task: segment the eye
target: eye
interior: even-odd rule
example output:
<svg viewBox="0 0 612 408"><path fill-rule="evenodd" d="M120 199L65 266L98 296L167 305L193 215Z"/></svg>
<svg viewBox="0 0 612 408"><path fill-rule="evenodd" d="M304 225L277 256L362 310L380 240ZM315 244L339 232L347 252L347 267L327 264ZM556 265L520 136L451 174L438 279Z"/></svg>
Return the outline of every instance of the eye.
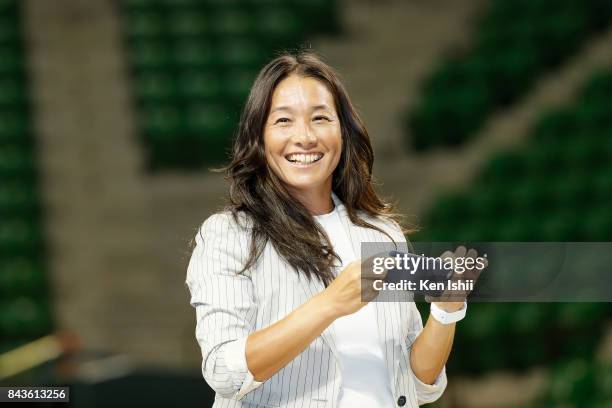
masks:
<svg viewBox="0 0 612 408"><path fill-rule="evenodd" d="M290 119L286 117L280 117L282 118L278 118L274 123L274 124L283 123L289 123L290 121Z"/></svg>
<svg viewBox="0 0 612 408"><path fill-rule="evenodd" d="M323 115L319 115L314 117L314 120L317 121L323 120L330 121L329 117Z"/></svg>

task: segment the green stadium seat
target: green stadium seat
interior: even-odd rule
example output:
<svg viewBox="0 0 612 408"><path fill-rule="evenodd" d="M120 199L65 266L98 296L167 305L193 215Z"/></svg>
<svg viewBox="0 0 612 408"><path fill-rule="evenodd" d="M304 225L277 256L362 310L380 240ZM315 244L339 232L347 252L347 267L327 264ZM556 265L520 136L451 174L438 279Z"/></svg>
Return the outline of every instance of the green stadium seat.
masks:
<svg viewBox="0 0 612 408"><path fill-rule="evenodd" d="M435 224L451 224L463 219L472 216L471 208L469 199L459 194L449 195L442 197L439 199L433 212L435 215Z"/></svg>
<svg viewBox="0 0 612 408"><path fill-rule="evenodd" d="M492 57L491 63L495 65L495 79L496 89L493 94L496 100L496 104L500 106L506 106L512 103L518 95L524 93L532 83L538 72L538 51L530 42L512 44L507 48L501 49L496 55Z"/></svg>
<svg viewBox="0 0 612 408"><path fill-rule="evenodd" d="M566 330L581 331L587 331L603 319L609 316L609 305L605 303L591 302L573 302L571 303L562 303L558 304L557 323L558 327Z"/></svg>
<svg viewBox="0 0 612 408"><path fill-rule="evenodd" d="M590 101L607 101L612 91L612 72L606 70L596 72L588 83L584 88L581 95L581 100Z"/></svg>
<svg viewBox="0 0 612 408"><path fill-rule="evenodd" d="M7 179L22 179L24 180L32 178L34 174L34 166L32 154L30 150L14 146L6 147L0 146L0 180Z"/></svg>
<svg viewBox="0 0 612 408"><path fill-rule="evenodd" d="M297 13L303 20L308 22L309 26L308 30L312 32L337 33L339 29L338 6L337 1L333 0L289 0L290 4L292 4Z"/></svg>
<svg viewBox="0 0 612 408"><path fill-rule="evenodd" d="M526 174L527 167L525 157L517 152L497 152L487 163L479 176L479 181L492 184L500 182L505 182L509 180L519 179L523 179Z"/></svg>
<svg viewBox="0 0 612 408"><path fill-rule="evenodd" d="M191 133L201 135L205 138L212 138L217 136L220 132L224 132L227 128L229 124L229 114L222 105L206 104L193 104L187 109L186 124L187 130Z"/></svg>
<svg viewBox="0 0 612 408"><path fill-rule="evenodd" d="M602 135L601 139L598 134L591 134L588 130L582 134L577 134L575 140L571 143L567 143L564 147L563 155L562 157L565 164L568 168L574 169L575 172L589 172L589 168L595 170L608 165L609 157L601 145L605 143Z"/></svg>
<svg viewBox="0 0 612 408"><path fill-rule="evenodd" d="M220 47L218 56L221 64L227 68L237 68L253 70L257 70L260 66L265 58L265 54L264 51L260 45L253 41L248 41L231 41L224 44Z"/></svg>
<svg viewBox="0 0 612 408"><path fill-rule="evenodd" d="M2 93L0 93L0 109L23 109L26 104L26 97L25 86L19 77L6 77L0 79L0 89L2 89Z"/></svg>
<svg viewBox="0 0 612 408"><path fill-rule="evenodd" d="M547 47L543 47L542 51L544 52L548 61L554 63L560 62L564 56L578 49L589 34L587 16L583 15L586 10L584 6L574 7L570 10L559 7L548 16L542 20L542 24L546 33L546 39Z"/></svg>
<svg viewBox="0 0 612 408"><path fill-rule="evenodd" d="M603 205L598 208L586 209L585 214L584 221L581 227L581 235L585 241L599 241L608 242L612 241L612 215L607 205ZM611 202L609 200L599 201L604 203Z"/></svg>
<svg viewBox="0 0 612 408"><path fill-rule="evenodd" d="M0 331L4 338L8 338L12 339L28 337L32 338L41 336L48 333L51 330L52 324L50 313L45 301L46 299L35 300L27 297L21 297L9 302L3 302L1 307L3 312L0 315Z"/></svg>
<svg viewBox="0 0 612 408"><path fill-rule="evenodd" d="M136 90L136 94L139 101L150 103L172 103L177 95L176 85L175 83L174 76L168 73L143 73L137 77L135 86Z"/></svg>
<svg viewBox="0 0 612 408"><path fill-rule="evenodd" d="M207 162L218 162L225 159L226 155L226 150L229 146L234 128L234 123L231 119L230 113L223 105L205 104L194 104L188 108L186 121L187 129L197 140L197 145L200 146L200 156Z"/></svg>
<svg viewBox="0 0 612 408"><path fill-rule="evenodd" d="M127 11L149 11L154 10L162 5L162 0L122 0L125 7ZM179 0L174 0L177 1Z"/></svg>
<svg viewBox="0 0 612 408"><path fill-rule="evenodd" d="M557 211L548 213L546 217L542 219L538 225L531 228L537 231L538 236L538 240L549 242L557 242L561 241L565 242L576 241L580 241L581 227L581 215L574 210L562 207Z"/></svg>
<svg viewBox="0 0 612 408"><path fill-rule="evenodd" d="M611 202L612 198L612 166L607 166L609 167L604 168L599 171L591 178L589 180L591 183L591 187L597 197L597 202L602 203Z"/></svg>
<svg viewBox="0 0 612 408"><path fill-rule="evenodd" d="M558 208L570 210L575 210L581 208L583 204L588 203L592 197L593 193L588 184L580 174L576 175L568 175L562 178L550 180L550 192L551 190L553 200Z"/></svg>
<svg viewBox="0 0 612 408"><path fill-rule="evenodd" d="M128 38L132 40L145 41L159 40L168 34L163 14L157 12L145 11L130 12L126 15L127 21L125 25L127 32Z"/></svg>
<svg viewBox="0 0 612 408"><path fill-rule="evenodd" d="M603 363L597 368L596 373L596 380L598 384L598 388L600 391L602 401L608 401L612 400L612 364L609 362ZM601 406L604 407L603 403Z"/></svg>
<svg viewBox="0 0 612 408"><path fill-rule="evenodd" d="M299 18L295 13L288 9L274 7L269 9L264 9L258 12L257 21L255 29L263 41L272 42L272 46L276 45L277 47L291 44L297 40L303 31L303 25Z"/></svg>
<svg viewBox="0 0 612 408"><path fill-rule="evenodd" d="M224 83L221 76L216 72L204 72L195 70L181 72L177 79L178 83L178 93L184 102L203 102L210 103L221 100L224 96Z"/></svg>
<svg viewBox="0 0 612 408"><path fill-rule="evenodd" d="M250 16L246 11L238 10L224 10L212 16L211 23L212 32L220 39L245 38L254 30L257 21Z"/></svg>
<svg viewBox="0 0 612 408"><path fill-rule="evenodd" d="M187 37L203 37L211 32L211 23L204 12L191 10L180 10L172 13L167 18L168 33L180 39L184 39Z"/></svg>
<svg viewBox="0 0 612 408"><path fill-rule="evenodd" d="M600 100L591 100L585 99L576 109L576 113L578 124L584 128L603 129L601 128L612 129L612 113L608 106Z"/></svg>
<svg viewBox="0 0 612 408"><path fill-rule="evenodd" d="M0 227L0 254L12 254L35 255L36 251L40 249L42 242L42 232L40 227L37 223L21 218L4 219Z"/></svg>
<svg viewBox="0 0 612 408"><path fill-rule="evenodd" d="M445 113L449 120L453 122L455 127L452 133L446 133L447 144L453 146L461 144L463 134L470 134L478 129L479 123L478 118L482 113L491 109L491 97L488 87L481 83L473 83L475 84L466 83L466 87L454 93L447 98L447 109Z"/></svg>
<svg viewBox="0 0 612 408"><path fill-rule="evenodd" d="M44 269L39 261L23 257L22 258L12 257L13 258L0 259L0 298L7 300L22 296L38 297L43 296L47 288Z"/></svg>
<svg viewBox="0 0 612 408"><path fill-rule="evenodd" d="M499 222L497 226L497 240L501 242L529 242L541 240L537 230L533 227L537 224L538 220L536 216L515 211L516 212L511 212L511 216L504 218L503 222Z"/></svg>
<svg viewBox="0 0 612 408"><path fill-rule="evenodd" d="M155 144L156 143L166 140L171 143L173 136L182 132L182 116L179 108L171 104L169 105L155 105L145 108L144 112L144 117L142 120L144 127L144 132L148 140Z"/></svg>
<svg viewBox="0 0 612 408"><path fill-rule="evenodd" d="M23 68L22 63L22 57L19 49L14 46L4 46L0 48L0 76L17 76L21 72Z"/></svg>
<svg viewBox="0 0 612 408"><path fill-rule="evenodd" d="M524 177L531 179L535 178L540 185L545 184L541 181L546 178L558 174L560 168L565 168L567 165L566 150L571 147L573 140L559 137L559 139L551 143L545 143L535 144L524 151L522 158L524 165Z"/></svg>
<svg viewBox="0 0 612 408"><path fill-rule="evenodd" d="M38 211L38 205L40 198L36 192L34 185L24 183L17 181L5 182L0 183L0 218L2 218L14 215L35 215Z"/></svg>
<svg viewBox="0 0 612 408"><path fill-rule="evenodd" d="M506 213L512 209L512 206L508 203L507 194L507 190L504 186L494 184L483 186L468 198L474 217L481 219L485 218L488 219L493 218Z"/></svg>
<svg viewBox="0 0 612 408"><path fill-rule="evenodd" d="M238 105L247 99L251 85L256 77L257 71L246 69L236 69L228 72L226 75L224 83L224 87L226 94L230 101L234 101Z"/></svg>
<svg viewBox="0 0 612 408"><path fill-rule="evenodd" d="M519 335L528 335L538 331L544 324L547 317L546 314L546 308L537 303L519 303L514 306L514 310L512 313L511 329L514 334Z"/></svg>
<svg viewBox="0 0 612 408"><path fill-rule="evenodd" d="M595 390L594 372L587 361L580 359L576 359L565 362L559 364L551 370L552 375L551 392L551 399L556 403L579 403L582 401L589 401Z"/></svg>
<svg viewBox="0 0 612 408"><path fill-rule="evenodd" d="M177 42L173 50L173 56L176 67L181 70L196 70L207 71L216 69L219 64L219 57L217 47L210 42L198 40L182 40Z"/></svg>
<svg viewBox="0 0 612 408"><path fill-rule="evenodd" d="M18 44L20 40L19 35L19 31L18 20L13 16L5 14L0 14L0 47L10 46L14 46Z"/></svg>
<svg viewBox="0 0 612 408"><path fill-rule="evenodd" d="M508 179L508 183L504 183L507 194L500 199L507 201L507 205L516 213L521 214L546 212L554 203L552 195L552 188L546 188L546 179L529 177L522 180L518 183L512 183Z"/></svg>
<svg viewBox="0 0 612 408"><path fill-rule="evenodd" d="M139 73L143 71L157 71L169 69L171 66L171 56L169 44L159 41L147 41L143 40L135 42L134 43L131 54L131 62L135 70Z"/></svg>
<svg viewBox="0 0 612 408"><path fill-rule="evenodd" d="M552 146L562 140L572 139L577 132L578 124L576 114L573 110L565 109L558 109L560 110L549 111L542 114L536 124L533 130L533 136L538 142L547 143Z"/></svg>
<svg viewBox="0 0 612 408"><path fill-rule="evenodd" d="M31 141L30 134L30 125L28 121L28 117L21 112L13 110L14 111L0 111L0 147L5 146L18 144L23 145L27 144Z"/></svg>

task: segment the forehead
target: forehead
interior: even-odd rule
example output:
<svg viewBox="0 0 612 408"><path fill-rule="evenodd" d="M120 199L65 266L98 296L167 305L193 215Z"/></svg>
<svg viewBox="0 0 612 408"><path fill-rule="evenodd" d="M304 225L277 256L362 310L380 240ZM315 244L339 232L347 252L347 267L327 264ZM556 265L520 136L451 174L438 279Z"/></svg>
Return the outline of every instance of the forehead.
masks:
<svg viewBox="0 0 612 408"><path fill-rule="evenodd" d="M272 95L271 108L277 106L306 105L313 105L326 104L333 109L334 105L334 99L332 94L324 83L317 79L309 77L304 77L296 75L290 75L279 83L276 87Z"/></svg>

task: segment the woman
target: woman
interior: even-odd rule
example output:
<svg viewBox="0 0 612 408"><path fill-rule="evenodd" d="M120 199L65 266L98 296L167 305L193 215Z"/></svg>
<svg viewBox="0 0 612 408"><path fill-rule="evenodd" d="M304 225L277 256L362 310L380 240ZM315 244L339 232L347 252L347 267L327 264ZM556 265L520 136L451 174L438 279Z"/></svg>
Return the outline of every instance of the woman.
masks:
<svg viewBox="0 0 612 408"><path fill-rule="evenodd" d="M430 317L424 329L414 302L369 302L361 297L359 252L361 242L407 242L388 205L377 196L371 184L373 153L367 132L334 71L314 54L282 55L265 66L256 78L243 111L227 175L230 185L230 208L207 219L194 239L196 243L188 269L187 282L197 317L196 336L203 354L202 368L205 379L216 392L215 407L369 407L415 406L438 399L446 387L445 364L451 350L456 321L465 314L466 305L464 301L432 304L438 320Z"/></svg>

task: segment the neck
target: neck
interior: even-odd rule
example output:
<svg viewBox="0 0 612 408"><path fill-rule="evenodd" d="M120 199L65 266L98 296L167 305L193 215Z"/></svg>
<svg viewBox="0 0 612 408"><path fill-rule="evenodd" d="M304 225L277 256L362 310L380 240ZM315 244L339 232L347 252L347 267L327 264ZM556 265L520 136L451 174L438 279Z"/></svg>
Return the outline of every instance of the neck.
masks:
<svg viewBox="0 0 612 408"><path fill-rule="evenodd" d="M292 195L304 205L311 215L320 215L330 213L334 208L334 203L331 194L331 186L326 186L322 188L305 191L291 191Z"/></svg>

